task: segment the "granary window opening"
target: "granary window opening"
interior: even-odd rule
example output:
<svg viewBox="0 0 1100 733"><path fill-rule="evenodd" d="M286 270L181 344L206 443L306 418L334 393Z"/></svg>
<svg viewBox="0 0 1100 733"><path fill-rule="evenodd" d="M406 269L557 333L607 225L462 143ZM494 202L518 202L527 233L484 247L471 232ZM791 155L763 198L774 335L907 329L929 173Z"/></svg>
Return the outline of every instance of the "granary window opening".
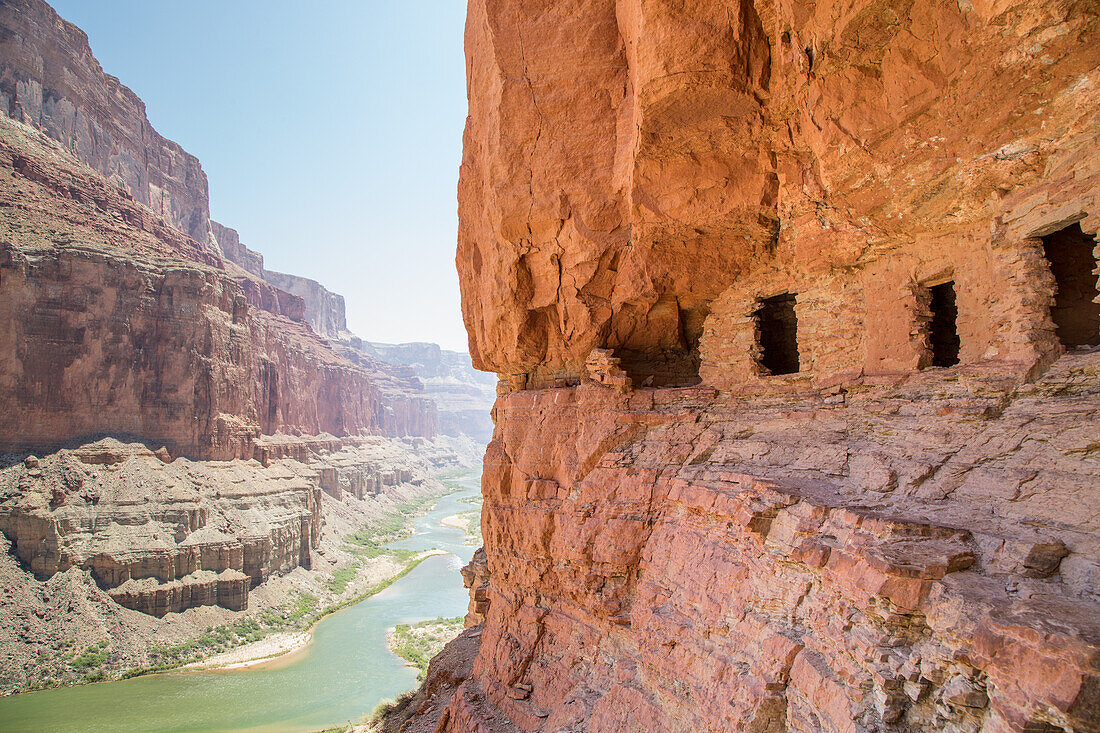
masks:
<svg viewBox="0 0 1100 733"><path fill-rule="evenodd" d="M1063 345L1069 348L1100 345L1100 303L1095 302L1098 295L1096 270L1097 262L1094 252L1095 242L1084 233L1079 224L1042 237L1043 249L1056 283L1055 299L1050 313L1056 327L1056 334Z"/></svg>
<svg viewBox="0 0 1100 733"><path fill-rule="evenodd" d="M761 300L755 315L758 336L759 358L760 366L771 375L791 374L799 372L800 366L797 337L797 320L794 308L797 297L789 292Z"/></svg>
<svg viewBox="0 0 1100 733"><path fill-rule="evenodd" d="M940 367L949 367L958 364L961 343L957 328L958 310L954 282L950 281L929 287L929 305L930 315L928 341L931 354L931 366Z"/></svg>

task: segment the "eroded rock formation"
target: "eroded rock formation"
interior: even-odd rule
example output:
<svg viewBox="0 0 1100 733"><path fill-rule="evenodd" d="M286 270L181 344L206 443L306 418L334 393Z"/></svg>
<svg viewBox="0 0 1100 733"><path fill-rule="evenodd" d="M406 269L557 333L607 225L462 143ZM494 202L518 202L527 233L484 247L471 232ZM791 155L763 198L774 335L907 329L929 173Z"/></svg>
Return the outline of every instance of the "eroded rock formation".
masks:
<svg viewBox="0 0 1100 733"><path fill-rule="evenodd" d="M438 410L438 427L441 434L455 436L469 436L484 445L491 439L493 427L490 412L496 396L496 379L493 375L474 370L468 354L441 349L437 344L420 342L392 344L353 341L352 346L387 363L411 367L413 373L424 385L425 393L436 403Z"/></svg>
<svg viewBox="0 0 1100 733"><path fill-rule="evenodd" d="M32 458L3 470L0 529L12 542L15 555L38 576L46 578L75 566L89 571L119 604L159 616L199 605L222 605L237 611L247 607L248 589L272 575L310 564L311 548L317 544L321 523L319 482L280 465L265 468L253 462L193 462L183 458L168 463L141 444L127 445L108 439L73 450L63 450L40 459Z"/></svg>
<svg viewBox="0 0 1100 733"><path fill-rule="evenodd" d="M82 162L179 231L193 238L200 246L215 254L217 250L211 236L207 179L198 160L175 143L160 136L148 121L143 101L115 77L105 74L90 50L86 33L64 20L42 0L5 0L0 7L0 113L44 131Z"/></svg>
<svg viewBox="0 0 1100 733"><path fill-rule="evenodd" d="M0 115L0 392L9 417L0 424L0 449L41 449L102 435L130 435L193 458L227 459L252 457L254 438L280 430L302 434L427 436L436 434L436 408L413 375L365 355L354 363L339 356L309 325L314 304L265 280L261 259L258 275L222 257L216 232L234 257L248 265L234 231L209 223L205 179L198 162L151 130L140 101L98 67L82 32L62 20L43 2L16 2L0 5L0 106L16 121Z"/></svg>
<svg viewBox="0 0 1100 733"><path fill-rule="evenodd" d="M242 244L237 231L211 220L212 232L225 259L241 268L251 275L273 286L281 292L291 294L301 299L304 307L302 317L316 333L327 339L349 339L351 335L347 328L344 297L330 291L316 281L295 275L272 271L265 268L263 255Z"/></svg>
<svg viewBox="0 0 1100 733"><path fill-rule="evenodd" d="M345 335L342 299L312 281L265 271L261 257L240 244L235 231L209 221L206 178L196 158L152 130L140 99L98 67L84 34L39 0L0 2L0 280L0 452L0 527L20 562L41 580L70 571L87 574L119 604L157 616L211 603L243 611L252 587L299 567L308 567L321 530L321 493L369 499L394 487L420 485L434 465L430 440L437 432L437 410L412 372L358 352L354 361L338 354L324 337ZM413 439L396 448L381 437ZM447 448L436 457L445 463L456 455Z"/></svg>
<svg viewBox="0 0 1100 733"><path fill-rule="evenodd" d="M97 584L121 605L158 616L202 605L220 605L237 611L247 608L249 591L273 576L301 567L310 568L322 529L322 491L338 499L346 492L360 499L377 497L399 486L418 486L456 456L442 447L377 437L303 439L278 434L259 440L257 461L196 461L173 457L165 450L152 451L141 443L125 444L110 438L39 457L29 456L0 469L0 528L22 564L43 580L74 567L91 572Z"/></svg>
<svg viewBox="0 0 1100 733"><path fill-rule="evenodd" d="M469 672L442 662L402 731L638 731L1094 731L1100 729L1100 526L1100 350L1096 233L1100 225L1100 24L1094 4L1073 2L719 2L470 0L466 34L470 106L461 177L458 264L474 363L502 377L483 480L486 568L467 571L476 626L462 642L480 646Z"/></svg>

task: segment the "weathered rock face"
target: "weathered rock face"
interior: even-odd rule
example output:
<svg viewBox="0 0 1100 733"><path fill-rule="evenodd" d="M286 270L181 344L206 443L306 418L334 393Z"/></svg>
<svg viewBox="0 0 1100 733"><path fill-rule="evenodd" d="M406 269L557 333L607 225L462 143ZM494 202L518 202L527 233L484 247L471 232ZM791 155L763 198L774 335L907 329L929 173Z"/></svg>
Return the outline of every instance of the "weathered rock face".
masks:
<svg viewBox="0 0 1100 733"><path fill-rule="evenodd" d="M688 3L595 0L565 3L472 1L467 26L470 108L460 185L459 269L474 364L500 373L529 375L533 386L579 377L592 347L613 348L631 373L659 384L697 381L701 343L711 331L733 340L745 332L743 303L785 291L805 293L798 304L838 321L807 367L815 373L903 371L913 365L907 316L890 320L906 307L906 287L955 272L960 278L960 315L969 318L964 358L1031 359L1047 345L1014 341L1030 324L1003 327L1004 318L1031 319L1036 303L1021 303L1015 275L1028 269L1029 237L1095 212L1094 143L1097 89L1094 15L1080 4L1009 2L944 7L939 3ZM736 363L717 378L743 377Z"/></svg>
<svg viewBox="0 0 1100 733"><path fill-rule="evenodd" d="M43 130L89 167L146 206L158 216L214 254L218 252L210 234L207 178L197 159L175 143L160 136L148 122L143 101L116 78L106 74L92 55L85 32L60 18L54 10L41 0L6 0L0 6L0 113Z"/></svg>
<svg viewBox="0 0 1100 733"><path fill-rule="evenodd" d="M379 497L400 487L420 486L442 465L452 465L455 453L421 439L406 441L370 435L346 439L276 435L258 439L256 461L194 461L109 438L39 457L30 456L0 468L0 529L22 564L43 579L75 567L91 572L98 585L122 606L159 616L202 605L220 605L233 610L247 609L249 591L273 576L312 565L322 528L322 491L340 499L346 491L360 499Z"/></svg>
<svg viewBox="0 0 1100 733"><path fill-rule="evenodd" d="M21 124L0 117L0 190L7 205L0 206L0 345L0 394L6 395L9 419L0 424L0 445L7 449L42 448L93 435L127 434L168 446L174 454L218 459L251 456L254 436L279 430L334 434L435 435L435 408L414 378L389 375L387 366L366 358L356 365L336 355L303 321L303 301L261 280L222 270L220 260L113 188L50 141Z"/></svg>
<svg viewBox="0 0 1100 733"><path fill-rule="evenodd" d="M487 558L483 547L477 550L470 562L461 570L465 587L470 590L470 603L464 621L465 628L474 627L484 622L489 605L488 591L490 579Z"/></svg>
<svg viewBox="0 0 1100 733"><path fill-rule="evenodd" d="M503 377L483 479L486 569L468 573L480 635L478 656L444 709L425 700L404 730L660 731L1097 730L1100 645L1100 468L1100 365L1095 232L1100 225L1100 56L1095 9L1078 3L784 2L727 3L584 0L566 3L470 0L466 35L470 103L460 187L459 271L474 363Z"/></svg>
<svg viewBox="0 0 1100 733"><path fill-rule="evenodd" d="M276 432L434 436L437 411L416 380L364 355L354 363L337 355L307 324L313 321L323 335L343 321L341 298L304 279L284 276L293 293L272 283L260 257L240 244L235 231L209 222L206 179L197 160L150 128L140 99L101 70L88 48L86 36L39 0L0 4L0 198L0 349L0 395L11 409L0 427L0 449L42 448L101 434L132 435L193 457L219 459L252 456L255 435ZM320 307L314 290L332 297Z"/></svg>
<svg viewBox="0 0 1100 733"><path fill-rule="evenodd" d="M321 530L320 488L315 478L282 464L264 468L253 462L193 462L155 454L140 444L126 445L110 438L72 450L63 450L40 459L32 458L1 471L3 501L0 505L0 529L11 541L17 557L38 576L47 577L75 566L92 571L96 579L122 605L159 616L194 606L218 604L238 611L247 607L248 588L300 565L308 567Z"/></svg>
<svg viewBox="0 0 1100 733"><path fill-rule="evenodd" d="M250 416L251 338L244 301L234 283L213 270L179 262L120 256L117 250L71 245L39 249L19 248L7 242L0 245L0 311L4 320L0 361L0 388L9 414L0 433L3 445L11 449L54 446L74 438L105 433L136 435L169 446L171 450L201 457L247 456L250 437L258 432L258 422Z"/></svg>
<svg viewBox="0 0 1100 733"><path fill-rule="evenodd" d="M258 279L271 285L280 292L292 294L302 300L304 308L302 317L316 333L327 339L347 339L351 334L347 331L344 297L328 290L314 280L294 275L266 270L262 254L254 251L241 243L238 232L215 222L211 222L212 231L224 257Z"/></svg>
<svg viewBox="0 0 1100 733"><path fill-rule="evenodd" d="M335 339L347 334L344 296L331 292L313 280L295 275L265 270L264 279L279 289L296 295L302 298L305 304L305 318L315 332L326 338Z"/></svg>
<svg viewBox="0 0 1100 733"><path fill-rule="evenodd" d="M235 264L250 274L262 280L264 272L264 260L262 254L252 250L241 243L238 232L215 221L211 221L212 232L225 259Z"/></svg>
<svg viewBox="0 0 1100 733"><path fill-rule="evenodd" d="M1100 357L1065 357L1037 384L1010 384L977 369L950 379L917 377L898 387L749 399L704 388L636 391L626 395L599 385L510 393L497 402L498 432L486 457L484 486L488 592L471 567L472 611L486 614L481 652L463 694L469 706L492 703L522 730L842 730L863 730L893 723L903 730L1014 728L1045 721L1083 731L1096 719L1091 696L1100 635L1097 618L1100 541L1092 511L1100 499L1100 469L1081 457L1100 437L1096 414L1100 391ZM1070 523L1063 508L1071 502L1082 509Z"/></svg>

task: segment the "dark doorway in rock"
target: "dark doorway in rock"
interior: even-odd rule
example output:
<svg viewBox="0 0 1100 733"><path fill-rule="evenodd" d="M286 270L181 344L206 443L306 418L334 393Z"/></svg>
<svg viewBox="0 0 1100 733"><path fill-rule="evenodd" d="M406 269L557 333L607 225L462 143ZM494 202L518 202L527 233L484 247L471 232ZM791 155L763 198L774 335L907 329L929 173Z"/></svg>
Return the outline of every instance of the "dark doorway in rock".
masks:
<svg viewBox="0 0 1100 733"><path fill-rule="evenodd" d="M1095 242L1084 233L1079 224L1042 237L1044 253L1056 282L1056 291L1054 304L1051 309L1051 317L1055 324L1057 336L1065 347L1091 346L1100 344L1100 303L1094 302L1098 295L1096 270L1097 262L1094 252Z"/></svg>
<svg viewBox="0 0 1100 733"><path fill-rule="evenodd" d="M795 294L786 293L761 300L756 315L756 322L760 355L760 365L772 375L777 375L797 373L800 369L797 336L797 320L794 308L796 299Z"/></svg>
<svg viewBox="0 0 1100 733"><path fill-rule="evenodd" d="M929 346L931 353L931 365L937 367L949 367L958 364L961 343L957 328L958 311L954 283L950 281L929 288L930 299L929 304L931 318L929 324Z"/></svg>

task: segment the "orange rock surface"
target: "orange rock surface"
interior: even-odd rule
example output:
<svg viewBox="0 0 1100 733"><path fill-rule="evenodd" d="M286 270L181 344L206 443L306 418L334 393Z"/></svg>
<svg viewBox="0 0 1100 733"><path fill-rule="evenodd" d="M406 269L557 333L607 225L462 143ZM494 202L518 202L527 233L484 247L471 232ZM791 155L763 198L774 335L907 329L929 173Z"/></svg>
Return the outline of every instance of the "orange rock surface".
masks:
<svg viewBox="0 0 1100 733"><path fill-rule="evenodd" d="M462 643L481 645L468 673L440 663L404 731L1100 731L1100 350L1095 234L1100 224L1100 26L1095 4L1022 0L948 3L912 1L677 3L654 0L470 0L466 34L470 106L461 176L458 266L474 363L502 377L483 480L486 564L469 568L474 628Z"/></svg>

